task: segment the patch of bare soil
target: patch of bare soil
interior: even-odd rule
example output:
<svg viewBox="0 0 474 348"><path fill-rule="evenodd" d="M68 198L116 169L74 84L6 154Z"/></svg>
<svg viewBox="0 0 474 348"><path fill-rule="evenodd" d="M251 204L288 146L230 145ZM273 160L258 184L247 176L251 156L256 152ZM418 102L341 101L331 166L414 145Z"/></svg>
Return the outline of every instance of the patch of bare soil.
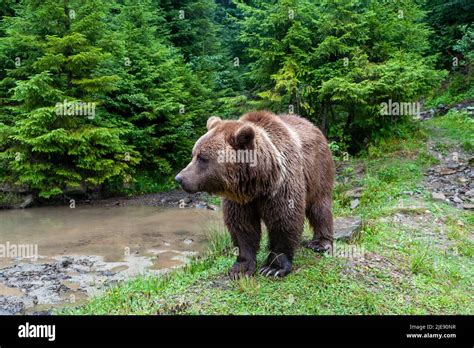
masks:
<svg viewBox="0 0 474 348"><path fill-rule="evenodd" d="M391 284L395 286L406 282L410 277L407 267L400 267L406 263L403 259L396 259L394 255L389 258L372 252L365 251L361 257L352 258L348 258L342 273L354 279L364 279L364 283L366 284L375 290L384 290L384 285L380 281L381 277L386 279L390 279Z"/></svg>

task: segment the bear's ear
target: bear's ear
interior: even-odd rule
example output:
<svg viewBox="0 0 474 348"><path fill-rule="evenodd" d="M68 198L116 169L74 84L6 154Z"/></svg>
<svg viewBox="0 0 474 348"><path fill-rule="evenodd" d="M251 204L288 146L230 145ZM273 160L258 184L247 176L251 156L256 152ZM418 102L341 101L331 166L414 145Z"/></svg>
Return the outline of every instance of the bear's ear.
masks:
<svg viewBox="0 0 474 348"><path fill-rule="evenodd" d="M249 125L244 125L238 129L234 135L234 143L235 147L239 149L248 148L253 148L253 143L255 136L255 131L253 127Z"/></svg>
<svg viewBox="0 0 474 348"><path fill-rule="evenodd" d="M207 129L210 130L216 126L222 121L219 117L215 116L211 116L207 121Z"/></svg>

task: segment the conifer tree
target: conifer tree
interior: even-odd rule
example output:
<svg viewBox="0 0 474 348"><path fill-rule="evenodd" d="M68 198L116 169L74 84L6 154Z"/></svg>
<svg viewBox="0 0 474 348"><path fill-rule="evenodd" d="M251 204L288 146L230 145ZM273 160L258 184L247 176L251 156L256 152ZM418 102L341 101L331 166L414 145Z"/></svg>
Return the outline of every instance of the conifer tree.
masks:
<svg viewBox="0 0 474 348"><path fill-rule="evenodd" d="M438 83L443 75L432 68L432 60L424 56L428 46L428 28L421 22L424 13L414 0L395 3L353 0L330 0L312 1L280 0L271 2L253 1L248 4L239 1L238 6L244 15L241 21L241 40L246 44L248 53L251 59L249 75L260 99L256 106L278 109L283 112L294 111L314 121L328 134L338 136L340 140L347 140L360 149L364 138L369 138L392 121L380 116L380 102L389 99L406 102L414 102Z"/></svg>
<svg viewBox="0 0 474 348"><path fill-rule="evenodd" d="M128 130L123 121L111 118L103 109L104 93L113 90L119 78L113 74L98 74L99 67L108 63L111 54L100 46L100 41L109 35L104 22L108 7L106 1L98 0L46 0L42 1L22 1L15 9L15 17L4 17L3 28L6 34L1 41L2 61L9 60L6 72L7 78L2 83L2 100L7 101L1 111L6 113L11 120L6 121L4 115L0 123L3 151L0 158L7 180L26 186L41 197L48 198L62 193L66 189L80 186L97 187L112 177L121 176L127 180L131 166L139 161L137 153L123 140Z"/></svg>
<svg viewBox="0 0 474 348"><path fill-rule="evenodd" d="M110 39L116 52L112 66L103 68L118 75L120 79L114 90L107 93L106 108L110 114L117 115L133 124L133 128L128 136L128 142L134 145L142 159L139 170L151 180L158 181L164 184L170 180L174 169L184 164L188 159L189 153L196 136L201 132L211 105L209 100L210 92L196 76L185 62L180 51L171 45L168 30L165 25L164 12L150 0L126 1L122 4L117 4L115 9L117 13L111 24L113 35Z"/></svg>

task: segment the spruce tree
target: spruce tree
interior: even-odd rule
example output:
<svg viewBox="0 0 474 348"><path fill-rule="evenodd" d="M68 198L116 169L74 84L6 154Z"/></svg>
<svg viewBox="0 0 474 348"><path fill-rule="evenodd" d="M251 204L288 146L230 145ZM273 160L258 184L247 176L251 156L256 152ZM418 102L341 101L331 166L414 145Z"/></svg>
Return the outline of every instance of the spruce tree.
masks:
<svg viewBox="0 0 474 348"><path fill-rule="evenodd" d="M181 52L172 45L164 20L165 13L150 0L126 1L115 6L115 15L110 24L113 35L109 39L116 52L111 66L103 66L104 72L113 72L120 77L115 90L107 92L105 107L108 113L116 115L134 125L127 137L128 142L134 145L142 160L139 169L138 180L144 185L151 185L155 182L165 186L170 184L175 169L183 165L187 160L195 138L202 130L211 104L208 100L210 93L185 62ZM146 191L148 187L140 187Z"/></svg>
<svg viewBox="0 0 474 348"><path fill-rule="evenodd" d="M403 119L381 117L379 104L389 99L401 102L414 102L438 83L444 74L433 69L433 60L424 56L427 50L429 30L422 20L425 14L415 1L385 2L350 0L331 0L313 1L279 0L270 2L252 1L248 4L237 3L244 16L241 22L241 38L251 59L248 74L259 98L255 105L259 107L268 107L283 112L296 112L316 122L326 134L352 144L355 150L364 146L364 138L369 139L391 123Z"/></svg>
<svg viewBox="0 0 474 348"><path fill-rule="evenodd" d="M103 108L104 94L114 89L119 78L115 75L98 73L100 66L107 65L112 55L99 45L108 34L105 24L108 7L107 1L97 0L47 0L43 1L23 1L15 7L15 17L4 17L3 26L5 37L1 39L1 59L10 61L5 70L6 76L1 89L4 106L1 111L9 115L10 120L6 121L4 116L0 124L0 132L2 139L2 150L0 160L4 169L4 180L26 186L41 197L47 198L63 193L65 189L79 187L97 188L109 179L119 176L128 181L131 166L139 161L138 154L123 140L129 130L124 121L111 118Z"/></svg>

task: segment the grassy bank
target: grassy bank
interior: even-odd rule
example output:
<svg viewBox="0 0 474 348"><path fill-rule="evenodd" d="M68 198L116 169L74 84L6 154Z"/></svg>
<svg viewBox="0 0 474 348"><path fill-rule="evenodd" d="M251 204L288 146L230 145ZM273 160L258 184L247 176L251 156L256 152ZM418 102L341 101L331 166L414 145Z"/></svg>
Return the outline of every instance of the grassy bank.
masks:
<svg viewBox="0 0 474 348"><path fill-rule="evenodd" d="M283 279L268 279L259 275L237 281L228 280L226 273L235 260L228 235L217 227L210 227L210 253L183 268L161 277L140 277L112 288L103 295L92 299L85 306L62 310L66 314L474 314L473 291L474 267L473 263L474 247L471 231L474 225L473 214L441 202L434 202L423 184L425 170L438 161L428 153L426 145L428 138L448 151L453 144L460 143L466 151L472 151L473 122L465 115L451 112L448 116L426 122L418 130L400 129L398 136L384 141L369 149L365 157L342 162L334 195L335 201L334 212L336 216L360 216L364 220L360 236L352 245L363 257L352 258L320 256L302 247L297 253L292 274ZM364 187L360 203L354 210L350 210L350 199L344 194L349 188ZM267 251L263 247L258 256L259 263L263 262ZM343 242L336 242L336 249L348 248ZM310 230L305 228L305 239L310 238Z"/></svg>

